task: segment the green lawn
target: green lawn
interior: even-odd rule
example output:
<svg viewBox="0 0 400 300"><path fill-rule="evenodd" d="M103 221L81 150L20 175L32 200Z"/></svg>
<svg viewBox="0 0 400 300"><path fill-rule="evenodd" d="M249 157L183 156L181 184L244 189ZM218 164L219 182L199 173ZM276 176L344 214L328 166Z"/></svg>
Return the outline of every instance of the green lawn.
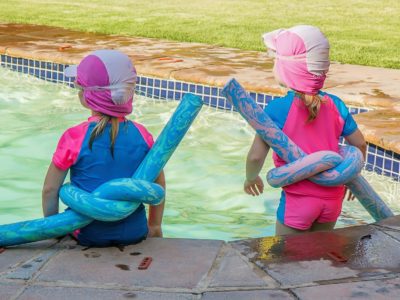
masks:
<svg viewBox="0 0 400 300"><path fill-rule="evenodd" d="M72 1L30 0L1 0L0 5L0 22L13 22L51 25L85 31L159 38L182 41L199 42L244 49L265 50L260 38L262 33L281 27L288 27L298 24L312 24L320 27L330 40L332 49L331 54L332 60L346 63L395 68L400 69L400 0L320 0L282 1L260 0L148 0L144 1L132 0L99 0L95 1L85 0Z"/></svg>

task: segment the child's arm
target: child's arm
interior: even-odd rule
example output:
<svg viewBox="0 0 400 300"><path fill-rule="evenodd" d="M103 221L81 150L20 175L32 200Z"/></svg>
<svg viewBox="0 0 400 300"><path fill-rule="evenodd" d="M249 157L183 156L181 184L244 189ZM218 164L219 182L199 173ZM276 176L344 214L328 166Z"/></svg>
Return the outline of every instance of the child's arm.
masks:
<svg viewBox="0 0 400 300"><path fill-rule="evenodd" d="M42 203L43 213L45 217L57 214L59 209L59 190L64 181L67 174L68 170L64 171L58 168L52 163L51 163L48 169L45 179L42 191Z"/></svg>
<svg viewBox="0 0 400 300"><path fill-rule="evenodd" d="M165 198L164 200L161 204L157 205L150 205L149 208L149 215L148 224L149 230L148 237L162 237L163 235L161 227L165 203ZM163 187L166 192L166 185L164 171L161 171L160 175L158 177L155 181L155 182Z"/></svg>
<svg viewBox="0 0 400 300"><path fill-rule="evenodd" d="M367 146L364 137L359 129L357 129L351 134L345 137L346 142L351 145L356 147L359 148L363 155L364 161L366 160L366 152ZM345 190L344 198L347 198L348 201L356 199L355 198L355 197L350 190L346 187L346 192Z"/></svg>
<svg viewBox="0 0 400 300"><path fill-rule="evenodd" d="M356 129L353 133L345 137L345 139L347 142L349 144L358 148L359 148L363 155L364 159L365 162L366 158L366 152L367 146L364 137L359 129Z"/></svg>
<svg viewBox="0 0 400 300"><path fill-rule="evenodd" d="M246 179L244 185L244 190L247 194L254 195L252 196L258 195L263 192L264 185L262 180L259 176L259 172L260 172L263 166L264 162L269 150L269 146L263 141L259 135L256 135L252 145L247 156L246 165Z"/></svg>

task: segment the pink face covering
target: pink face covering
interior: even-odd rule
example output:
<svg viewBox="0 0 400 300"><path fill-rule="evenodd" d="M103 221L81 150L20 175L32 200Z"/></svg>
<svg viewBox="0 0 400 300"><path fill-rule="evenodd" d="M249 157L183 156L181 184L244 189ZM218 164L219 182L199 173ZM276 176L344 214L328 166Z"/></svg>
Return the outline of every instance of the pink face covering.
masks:
<svg viewBox="0 0 400 300"><path fill-rule="evenodd" d="M86 103L93 111L100 112L109 116L124 117L132 112L132 105L134 92L136 81L136 71L129 57L122 53L116 50L98 50L85 57L79 64L67 67L64 72L67 77L76 77L76 84L83 89L83 94Z"/></svg>
<svg viewBox="0 0 400 300"><path fill-rule="evenodd" d="M322 88L330 65L329 56L329 42L319 29L313 26L305 25L301 25L286 29L280 29L267 33L263 35L264 42L268 49L268 53L275 58L275 71L281 80L287 87L305 94L314 95Z"/></svg>

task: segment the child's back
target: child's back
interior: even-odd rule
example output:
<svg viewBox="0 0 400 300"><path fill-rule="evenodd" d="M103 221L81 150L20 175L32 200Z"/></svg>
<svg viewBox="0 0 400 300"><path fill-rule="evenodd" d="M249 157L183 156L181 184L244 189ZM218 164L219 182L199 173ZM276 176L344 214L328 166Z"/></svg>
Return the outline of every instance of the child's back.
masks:
<svg viewBox="0 0 400 300"><path fill-rule="evenodd" d="M339 141L341 136L346 136L352 133L357 129L357 125L349 113L343 102L335 96L321 92L322 102L317 116L312 122L308 122L309 112L303 101L295 93L291 91L285 97L274 100L265 109L267 113L272 119L292 141L308 154L323 150L328 150L339 153ZM344 186L331 187L321 186L312 182L307 180L290 185L284 188L287 193L307 194L318 197L335 199L343 195ZM274 151L273 158L276 166L279 167L287 163L278 156Z"/></svg>
<svg viewBox="0 0 400 300"><path fill-rule="evenodd" d="M88 192L91 192L103 183L116 178L122 178L131 177L153 144L153 138L143 125L131 121L123 118L119 119L119 128L114 147L113 154L110 150L110 138L111 124L107 124L103 133L96 138L93 142L92 148L90 150L89 142L91 134L94 128L99 120L99 116L92 116L87 121L69 129L63 134L53 158L53 162L61 169L66 169L70 168L70 178L72 184Z"/></svg>

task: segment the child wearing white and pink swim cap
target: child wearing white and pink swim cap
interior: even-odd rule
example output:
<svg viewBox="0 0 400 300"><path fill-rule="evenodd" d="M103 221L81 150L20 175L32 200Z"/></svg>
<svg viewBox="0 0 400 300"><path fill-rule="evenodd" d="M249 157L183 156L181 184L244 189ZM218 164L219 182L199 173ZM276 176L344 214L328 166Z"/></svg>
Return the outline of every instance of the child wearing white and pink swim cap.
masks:
<svg viewBox="0 0 400 300"><path fill-rule="evenodd" d="M339 153L339 140L342 135L348 143L357 147L365 154L366 144L364 139L348 109L341 99L334 95L320 91L323 87L330 65L329 54L329 42L322 32L316 27L308 25L300 25L287 29L280 29L264 34L263 39L269 53L275 60L273 72L278 83L285 88L286 95L280 98L275 99L268 104L265 111L284 133L307 154L327 149ZM307 231L327 230L333 229L341 211L345 190L344 185L331 187L321 186L310 181L305 180L283 187L277 213L276 234L281 235ZM247 156L246 173L246 179L244 185L245 192L254 196L263 192L264 184L259 174L270 147L257 135ZM274 165L278 167L287 163L273 152Z"/></svg>
<svg viewBox="0 0 400 300"><path fill-rule="evenodd" d="M79 64L67 67L64 72L66 77L74 77L76 86L79 90L79 97L82 105L91 111L91 115L88 120L66 130L59 140L45 179L42 196L44 216L58 214L58 192L69 170L71 184L76 186L90 193L103 183L113 179L131 177L154 143L152 136L143 125L125 118L132 112L132 106L137 75L134 67L128 56L118 50L98 50L84 57ZM130 215L124 219L116 222L108 222L94 221L85 227L75 231L73 235L81 245L101 247L115 245L125 245L139 242L148 236L162 236L161 224L164 206L164 202L157 206L150 206L149 218L147 222L145 207L141 205ZM165 188L165 181L164 174L162 171L156 181Z"/></svg>

